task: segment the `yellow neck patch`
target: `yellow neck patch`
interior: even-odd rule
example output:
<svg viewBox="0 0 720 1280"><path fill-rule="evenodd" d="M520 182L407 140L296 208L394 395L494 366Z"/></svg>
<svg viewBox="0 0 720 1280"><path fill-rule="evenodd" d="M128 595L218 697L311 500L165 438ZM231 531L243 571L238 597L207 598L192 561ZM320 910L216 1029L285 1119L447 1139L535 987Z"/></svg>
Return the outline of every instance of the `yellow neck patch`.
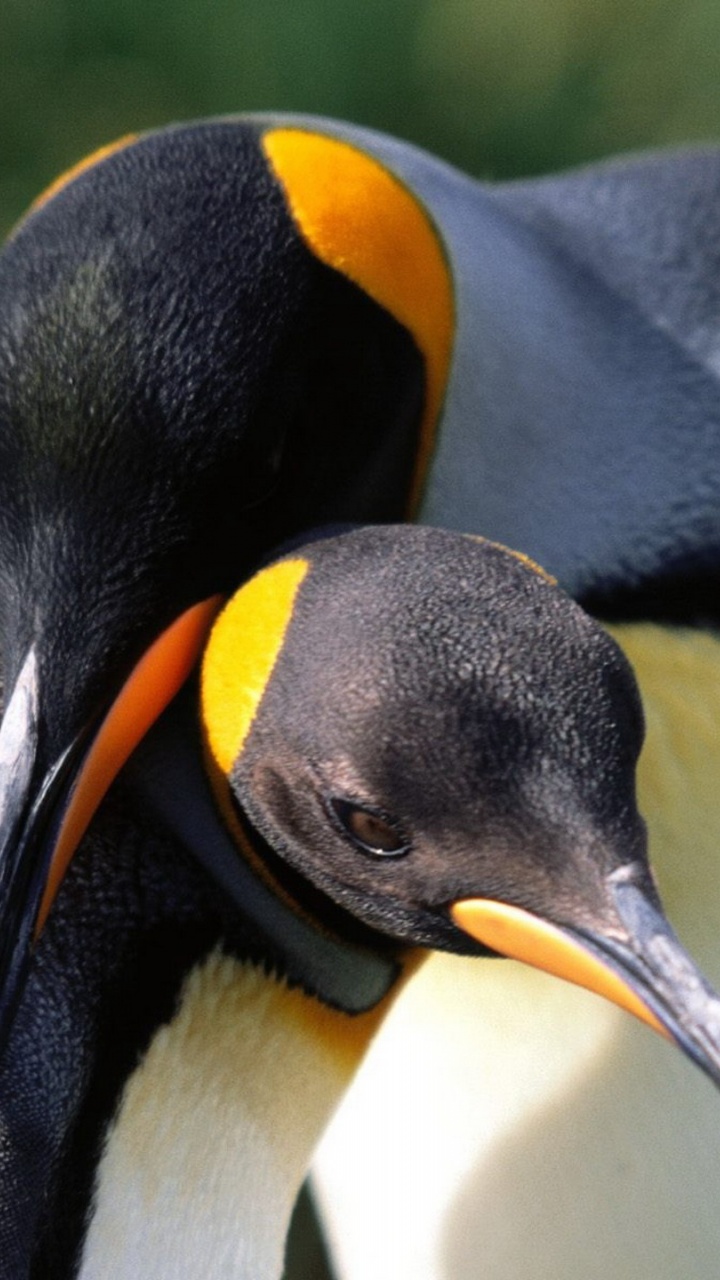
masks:
<svg viewBox="0 0 720 1280"><path fill-rule="evenodd" d="M281 650L292 615L297 592L310 567L310 561L298 558L281 561L260 572L239 590L220 615L211 632L202 666L201 689L202 718L211 756L226 778L243 746Z"/></svg>
<svg viewBox="0 0 720 1280"><path fill-rule="evenodd" d="M297 227L317 257L361 287L411 333L424 358L426 369L426 397L415 469L410 496L410 515L416 510L430 457L448 376L454 320L453 290L449 268L438 233L427 213L407 188L377 161L346 142L297 129L277 129L263 135L263 148L283 189Z"/></svg>

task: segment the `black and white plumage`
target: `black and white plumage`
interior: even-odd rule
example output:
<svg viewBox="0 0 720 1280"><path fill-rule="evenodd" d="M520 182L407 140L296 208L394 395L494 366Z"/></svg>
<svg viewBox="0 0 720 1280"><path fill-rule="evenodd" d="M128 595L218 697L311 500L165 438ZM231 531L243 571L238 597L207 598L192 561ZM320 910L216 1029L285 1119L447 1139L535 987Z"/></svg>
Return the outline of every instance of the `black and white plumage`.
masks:
<svg viewBox="0 0 720 1280"><path fill-rule="evenodd" d="M207 1257L208 1276L277 1274L284 1219L331 1093L341 1091L363 1047L346 1014L290 1011L302 998L260 980L273 1030L298 1032L288 1062L308 1054L312 1123L291 1134L268 1183L241 1172L250 1229L231 1213L233 1156L217 1140L235 1116L240 1135L254 1130L251 1097L222 1066L258 982L257 960L283 965L301 985L311 962L324 975L321 943L307 951L302 937L314 899L298 915L296 972L271 927L277 909L259 887L251 900L233 898L232 865L220 851L199 871L193 825L204 811L190 799L175 826L167 812L166 743L185 740L187 719L159 725L159 775L143 759L100 813L51 913L27 976L28 949L74 777L87 778L86 748L148 644L195 602L232 590L281 539L322 521L400 519L425 477L422 519L454 529L481 532L541 561L574 596L607 616L706 621L715 617L717 389L711 363L697 359L697 319L711 299L707 255L688 251L685 269L669 270L655 246L668 243L648 214L654 181L686 187L692 174L692 208L706 211L718 162L681 157L507 189L484 187L406 145L351 127L297 118L218 122L148 136L118 148L76 174L21 225L0 262L0 571L7 706L1 744L5 766L2 895L6 977L2 1253L12 1278L194 1273ZM438 936L401 928L390 913L390 944L340 932L333 951L348 992L377 982L375 1004L393 983L397 940L448 942L447 916ZM259 1069L262 1151L272 1151L280 1120L270 1101L293 1089L289 1075ZM616 181L619 228L611 246L594 253L582 246L602 242L594 210ZM181 1061L185 1031L198 1058L176 1102L163 1053ZM667 289L651 288L652 267L629 272L621 289L623 254L659 267ZM512 905L531 909L501 876L495 890ZM220 1083L201 1096L209 1058L220 1065ZM108 1130L123 1081L131 1078L116 1128ZM198 1171L214 1166L219 1181L193 1176L193 1153L202 1152ZM359 996L353 1027L375 1022ZM667 203L667 222L677 229L682 201ZM145 1186L132 1159L153 1157ZM147 1137L151 1115L170 1144ZM196 1209L198 1185L207 1188L208 1212ZM220 1100L207 1124L201 1101Z"/></svg>

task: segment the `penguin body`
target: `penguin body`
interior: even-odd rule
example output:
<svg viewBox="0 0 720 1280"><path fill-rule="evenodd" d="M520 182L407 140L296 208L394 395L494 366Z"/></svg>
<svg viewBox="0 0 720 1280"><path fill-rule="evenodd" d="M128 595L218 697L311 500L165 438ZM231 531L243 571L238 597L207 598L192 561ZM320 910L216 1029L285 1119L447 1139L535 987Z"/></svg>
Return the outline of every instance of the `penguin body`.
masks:
<svg viewBox="0 0 720 1280"><path fill-rule="evenodd" d="M251 125L225 123L168 132L116 150L51 192L3 255L2 601L4 677L10 703L30 643L37 653L43 722L30 746L28 772L38 776L115 691L139 651L188 603L238 583L259 555L286 534L323 518L386 518L404 512L422 409L422 370L415 342L389 311L306 250ZM177 876L169 887L150 850L137 864L144 831L132 822L110 838L129 854L115 859L111 885L96 853L90 883L74 892L101 907L91 924L80 906L58 919L67 989L39 959L4 1062L5 1123L2 1264L14 1279L31 1265L71 1268L81 1240L102 1138L124 1077L176 1000L186 971L229 930L222 910ZM118 1020L115 1004L136 986L144 990L143 1005ZM42 953L53 957L52 930Z"/></svg>
<svg viewBox="0 0 720 1280"><path fill-rule="evenodd" d="M207 601L206 623L214 607L208 599L240 583L271 547L319 521L401 519L423 492L422 519L478 531L543 560L574 596L617 606L656 593L683 572L697 576L694 616L713 613L706 578L715 563L717 386L656 318L540 224L551 201L543 185L493 190L392 139L310 118L258 118L187 126L120 144L51 190L0 260L0 569L7 714L1 732L5 1033L2 1168L8 1192L0 1225L5 1273L99 1276L115 1247L119 1269L175 1276L179 1256L163 1246L184 1216L182 1179L159 1234L118 1242L117 1171L133 1147L134 1098L159 1087L165 1024L180 1000L211 987L209 1000L248 985L247 963L274 968L316 1001L337 1009L351 1063L357 1057L400 979L407 944L455 946L485 954L495 943L497 925L541 951L555 972L579 968L602 990L618 956L562 932L576 903L587 931L643 890L649 915L638 914L641 954L649 919L657 923L655 893L645 871L612 880L628 859L642 868L642 828L633 808L632 771L640 727L630 681L614 718L587 712L595 773L573 776L584 804L560 809L549 825L570 824L555 850L513 815L513 745L564 778L555 747L573 717L544 754L527 724L479 756L500 788L487 806L488 847L509 851L508 872L473 881L474 862L458 835L449 868L429 840L422 875L402 866L406 825L354 782L312 819L328 823L319 845L302 837L308 801L294 803L267 766L257 782L258 744L273 745L272 704L280 714L272 648L266 648L279 619L260 614L247 752L223 732L211 771L218 807L208 829L206 800L184 804L176 830L167 812L166 764L126 787L98 817L50 915L29 969L28 944L108 783L141 731L132 731L79 803L109 721L157 635L162 654L175 620ZM621 998L714 1073L715 1005L669 1014L644 970ZM360 830L382 840L340 882L305 854ZM593 796L605 844L596 830L583 838L600 878L575 902L572 831L580 832L579 812ZM261 1238L241 1220L206 1271L259 1279L254 1249L234 1241ZM277 1214L273 1239L262 1249L269 1279L275 1271L291 1187L286 1177L268 1213ZM163 695L145 685L149 723L169 701L202 642L201 627ZM413 774L412 720L406 722L406 768L393 773L407 797L425 794L421 776ZM446 787L434 839L448 824L452 801L477 818L467 789ZM618 658L599 665L588 686L605 706ZM510 578L553 590L533 568L510 557ZM465 539L444 567L448 582L469 553ZM433 740L432 718L419 721L432 760L442 739ZM295 1178L309 1157L312 1134L300 1136ZM281 1024L290 1005L275 999L275 977L264 977ZM236 876L226 847L228 829L241 850ZM157 726L166 743L185 739L187 729ZM183 1004L167 1035L182 1046ZM353 607L360 618L373 588L358 589ZM449 908L471 904L469 930ZM500 681L500 703L525 685ZM301 696L295 729L313 721ZM441 672L450 651L435 639Z"/></svg>

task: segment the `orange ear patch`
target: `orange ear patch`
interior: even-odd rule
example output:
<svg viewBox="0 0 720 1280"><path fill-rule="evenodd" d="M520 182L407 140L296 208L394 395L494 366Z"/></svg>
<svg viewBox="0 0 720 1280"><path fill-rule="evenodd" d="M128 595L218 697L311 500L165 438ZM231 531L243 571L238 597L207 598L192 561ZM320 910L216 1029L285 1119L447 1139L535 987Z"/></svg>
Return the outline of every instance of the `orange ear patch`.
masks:
<svg viewBox="0 0 720 1280"><path fill-rule="evenodd" d="M203 723L211 758L226 778L243 746L283 645L292 616L296 595L310 567L308 559L296 558L281 561L259 572L236 593L220 615L211 632L204 656L201 681L201 702Z"/></svg>
<svg viewBox="0 0 720 1280"><path fill-rule="evenodd" d="M416 197L378 161L344 141L296 129L277 129L265 133L262 144L273 170L285 192L293 218L306 241L318 258L357 284L410 332L426 362L426 398L410 501L411 513L417 509L448 379L454 323L454 305L451 273L437 229Z"/></svg>

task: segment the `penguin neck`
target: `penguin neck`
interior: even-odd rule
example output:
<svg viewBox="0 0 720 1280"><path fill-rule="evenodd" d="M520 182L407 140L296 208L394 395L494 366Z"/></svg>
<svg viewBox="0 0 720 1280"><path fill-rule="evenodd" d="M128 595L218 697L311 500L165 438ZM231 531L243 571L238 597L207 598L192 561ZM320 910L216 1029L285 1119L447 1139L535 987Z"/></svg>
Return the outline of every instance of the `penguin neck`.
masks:
<svg viewBox="0 0 720 1280"><path fill-rule="evenodd" d="M316 1144L351 1079L393 996L368 1013L352 1016L331 1009L246 962L214 952L189 976L174 1020L157 1032L143 1060L129 1079L98 1170L93 1206L79 1274L80 1280L98 1280L110 1274L114 1280L175 1280L179 1276L202 1276L207 1280L277 1280L282 1273L285 1240L293 1206Z"/></svg>
<svg viewBox="0 0 720 1280"><path fill-rule="evenodd" d="M359 923L284 865L231 801L227 780L207 775L197 733L194 690L186 687L149 733L128 766L127 775L140 798L193 858L208 871L223 896L238 912L249 935L256 939L256 953L326 1005L360 1015L380 1004L406 969L407 948Z"/></svg>

